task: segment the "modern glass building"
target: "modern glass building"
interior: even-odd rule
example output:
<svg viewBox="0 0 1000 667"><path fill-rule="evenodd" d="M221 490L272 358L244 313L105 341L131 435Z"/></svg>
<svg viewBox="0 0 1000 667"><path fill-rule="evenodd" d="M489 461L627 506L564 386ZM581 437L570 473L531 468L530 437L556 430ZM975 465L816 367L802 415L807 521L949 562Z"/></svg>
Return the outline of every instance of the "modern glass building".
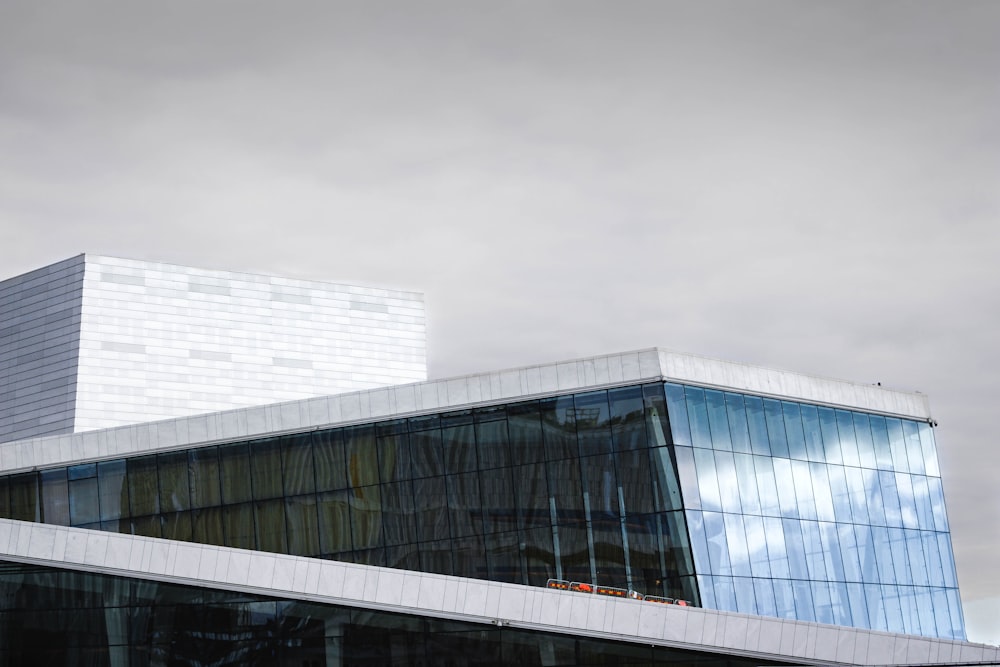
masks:
<svg viewBox="0 0 1000 667"><path fill-rule="evenodd" d="M77 636L94 638L95 664L158 664L156 656L209 664L267 658L278 664L548 664L721 662L751 659L756 664L903 663L938 662L989 651L966 644L931 417L925 396L653 350L360 392L93 432L0 444L0 533L0 559L11 563L0 574L0 636L19 637L4 659L18 663L52 628L77 623ZM691 602L690 608L546 589L551 578ZM82 639L50 645L60 655L84 655ZM459 591L480 591L485 605L473 613ZM94 612L76 618L66 611L77 598ZM306 594L294 584L300 567Z"/></svg>

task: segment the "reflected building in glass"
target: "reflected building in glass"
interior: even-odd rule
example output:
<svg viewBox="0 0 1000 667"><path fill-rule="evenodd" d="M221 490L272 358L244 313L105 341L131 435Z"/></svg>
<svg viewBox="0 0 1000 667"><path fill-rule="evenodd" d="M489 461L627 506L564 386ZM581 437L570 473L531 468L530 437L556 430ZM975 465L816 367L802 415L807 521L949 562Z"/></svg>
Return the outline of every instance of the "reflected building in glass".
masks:
<svg viewBox="0 0 1000 667"><path fill-rule="evenodd" d="M26 566L93 572L104 559L123 558L116 580L86 582L73 572L61 574L74 586L106 587L115 594L145 577L177 585L218 580L220 589L274 597L273 587L301 600L292 575L280 585L276 567L253 566L277 554L309 576L309 567L347 568L339 608L322 612L351 625L356 614L346 592L352 577L361 577L360 605L375 609L377 594L393 600L384 610L421 609L420 614L463 620L426 580L472 592L476 581L533 600L517 633L478 639L492 658L479 663L580 664L584 644L604 661L622 662L631 645L693 648L699 655L642 653L632 664L753 657L756 663L833 663L850 638L850 662L892 662L876 652L886 636L921 635L927 664L967 646L931 416L926 396L651 349L569 362L385 388L79 434L0 444L0 515L22 535L39 524L62 527L43 549L9 538L5 559L17 563L0 576L0 599L24 599L26 582L40 591L57 579L35 581ZM624 610L635 610L635 634L595 630L585 613L544 620L546 606L595 596L545 589L551 579L634 591L634 596L690 601L687 609L634 600L614 600ZM354 629L331 634L301 618L288 627L316 628L317 651L332 665L332 644L366 665L354 638L377 652L372 627L406 625L402 663L423 664L436 642L462 653L428 625L409 621L372 616ZM809 648L762 649L769 618L814 635ZM743 639L705 633L669 641L676 613L689 613L686 623L743 628ZM543 626L578 637L562 659L544 645ZM208 553L231 564L251 553L242 580L203 565ZM121 644L153 651L148 626L128 630ZM201 565L181 577L180 556L185 542L197 546ZM0 614L0 633L27 633L12 614ZM260 602L278 628L284 602ZM89 541L77 561L66 555L77 534ZM498 610L495 618L472 614L468 623L506 624ZM424 573L416 592L396 573ZM54 612L59 596L44 593L41 613ZM666 614L657 631L649 630L649 614ZM190 625L176 621L177 632L192 642ZM318 574L312 598L322 593L324 578ZM136 542L123 557L113 545Z"/></svg>

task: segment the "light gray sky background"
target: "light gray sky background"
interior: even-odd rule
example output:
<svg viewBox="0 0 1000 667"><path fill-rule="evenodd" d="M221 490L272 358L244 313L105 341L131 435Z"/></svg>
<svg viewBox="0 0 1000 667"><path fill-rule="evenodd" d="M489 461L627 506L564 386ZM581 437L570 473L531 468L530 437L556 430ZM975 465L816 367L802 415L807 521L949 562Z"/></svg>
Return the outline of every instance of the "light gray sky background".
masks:
<svg viewBox="0 0 1000 667"><path fill-rule="evenodd" d="M435 377L653 346L923 392L931 396L970 638L1000 643L1000 502L997 430L1000 294L1000 2L712 2L328 2L174 1L167 3L4 0L0 6L0 277L8 277L84 251L199 266L420 289L428 299L430 371Z"/></svg>

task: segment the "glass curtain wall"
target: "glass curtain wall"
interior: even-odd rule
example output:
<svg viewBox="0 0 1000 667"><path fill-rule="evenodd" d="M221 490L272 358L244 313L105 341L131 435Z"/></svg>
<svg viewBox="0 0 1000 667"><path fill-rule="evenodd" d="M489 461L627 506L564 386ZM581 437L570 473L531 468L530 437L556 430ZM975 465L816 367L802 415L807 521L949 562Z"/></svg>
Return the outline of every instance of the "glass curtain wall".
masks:
<svg viewBox="0 0 1000 667"><path fill-rule="evenodd" d="M964 627L934 439L928 423L697 387L666 384L675 450L703 606L717 609L964 640Z"/></svg>
<svg viewBox="0 0 1000 667"><path fill-rule="evenodd" d="M662 383L656 383L242 442L86 464L0 478L0 516L72 526L533 585L559 578L637 590L641 593L699 601L674 459L669 444L670 428Z"/></svg>

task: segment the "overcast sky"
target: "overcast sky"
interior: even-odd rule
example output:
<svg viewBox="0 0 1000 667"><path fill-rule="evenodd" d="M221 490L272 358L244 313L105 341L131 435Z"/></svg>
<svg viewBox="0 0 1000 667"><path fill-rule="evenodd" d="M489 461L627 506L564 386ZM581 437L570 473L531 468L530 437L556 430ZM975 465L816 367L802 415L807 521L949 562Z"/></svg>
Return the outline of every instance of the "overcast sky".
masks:
<svg viewBox="0 0 1000 667"><path fill-rule="evenodd" d="M1000 2L579 2L186 2L153 3L4 0L0 5L0 279L83 252L218 268L409 288L426 293L431 376L437 377L653 346L923 392L931 397L963 597L969 601L1000 597L1000 503L997 428L1000 300ZM1000 642L1000 620L969 617L971 638Z"/></svg>

